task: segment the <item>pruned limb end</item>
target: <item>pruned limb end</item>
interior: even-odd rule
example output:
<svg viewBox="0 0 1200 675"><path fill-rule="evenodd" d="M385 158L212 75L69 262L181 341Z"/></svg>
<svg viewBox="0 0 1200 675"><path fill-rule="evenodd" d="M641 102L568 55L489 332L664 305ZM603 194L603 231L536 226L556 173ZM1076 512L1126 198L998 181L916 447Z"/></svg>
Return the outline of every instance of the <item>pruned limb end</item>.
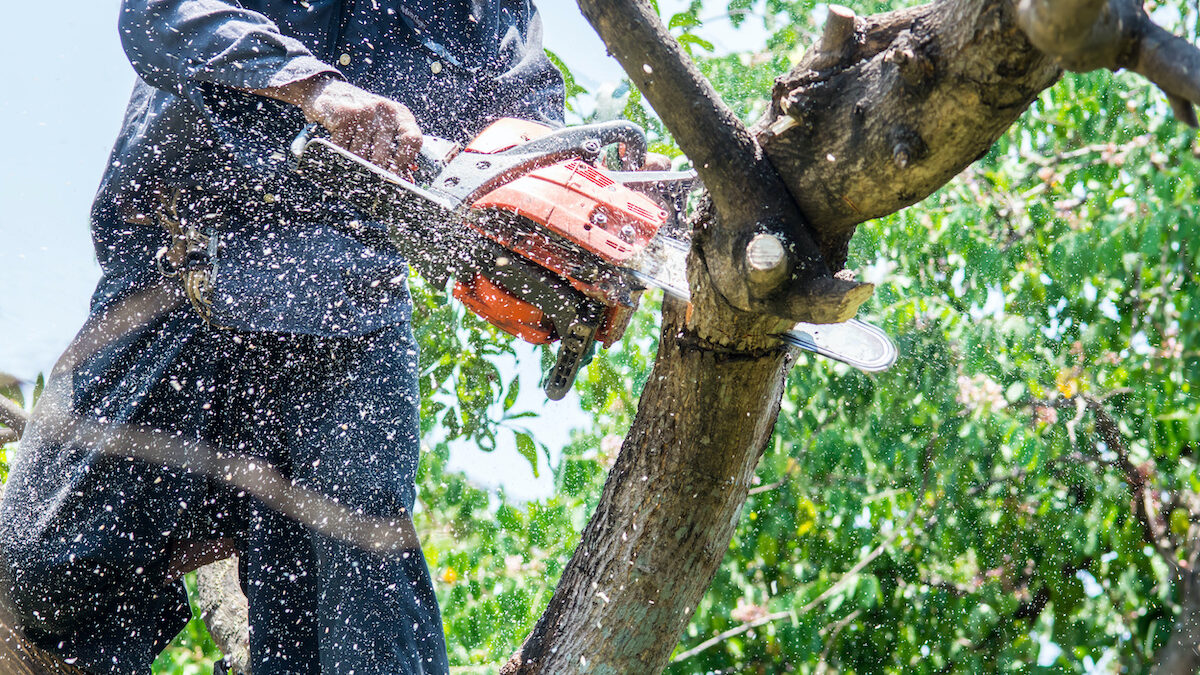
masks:
<svg viewBox="0 0 1200 675"><path fill-rule="evenodd" d="M838 63L847 50L853 39L856 29L857 16L853 10L847 7L839 5L829 5L828 14L817 49L818 53L811 66L817 69L830 67Z"/></svg>

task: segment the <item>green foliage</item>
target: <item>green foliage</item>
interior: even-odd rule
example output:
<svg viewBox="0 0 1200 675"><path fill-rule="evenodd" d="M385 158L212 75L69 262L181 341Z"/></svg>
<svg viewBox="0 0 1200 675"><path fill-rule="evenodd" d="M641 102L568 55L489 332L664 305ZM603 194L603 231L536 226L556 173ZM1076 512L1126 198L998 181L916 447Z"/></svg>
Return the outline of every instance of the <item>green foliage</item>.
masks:
<svg viewBox="0 0 1200 675"><path fill-rule="evenodd" d="M194 602L191 602L192 618L184 629L167 647L155 661L152 667L153 672L158 675L211 675L213 667L211 663L222 657L209 636L207 629ZM196 586L195 573L190 573L183 578L190 598L194 597Z"/></svg>
<svg viewBox="0 0 1200 675"><path fill-rule="evenodd" d="M589 91L580 85L575 78L567 64L557 54L547 48L545 51L546 55L554 65L563 74L564 84L565 102L567 110L574 112L576 108L575 102L579 96L586 95Z"/></svg>

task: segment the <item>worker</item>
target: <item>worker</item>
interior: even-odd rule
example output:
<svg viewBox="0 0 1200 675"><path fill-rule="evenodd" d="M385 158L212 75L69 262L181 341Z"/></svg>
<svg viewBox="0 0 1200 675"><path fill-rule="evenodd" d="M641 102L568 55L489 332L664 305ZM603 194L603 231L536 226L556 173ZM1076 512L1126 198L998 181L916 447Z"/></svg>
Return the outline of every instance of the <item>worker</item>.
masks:
<svg viewBox="0 0 1200 675"><path fill-rule="evenodd" d="M149 673L151 662L191 617L181 574L235 549L250 613L250 662L254 675L447 673L448 667L441 620L425 560L417 546L372 549L279 510L289 498L226 481L236 467L268 466L290 488L369 521L410 523L418 456L418 369L404 261L396 253L347 235L345 224L384 231L287 170L286 144L308 121L322 124L336 144L393 171L404 171L427 133L464 142L500 116L562 125L564 81L542 51L539 15L529 0L123 0L119 20L120 39L138 78L90 215L96 252L102 271L86 325L54 370L14 460L0 511L0 597L30 640L90 673Z"/></svg>

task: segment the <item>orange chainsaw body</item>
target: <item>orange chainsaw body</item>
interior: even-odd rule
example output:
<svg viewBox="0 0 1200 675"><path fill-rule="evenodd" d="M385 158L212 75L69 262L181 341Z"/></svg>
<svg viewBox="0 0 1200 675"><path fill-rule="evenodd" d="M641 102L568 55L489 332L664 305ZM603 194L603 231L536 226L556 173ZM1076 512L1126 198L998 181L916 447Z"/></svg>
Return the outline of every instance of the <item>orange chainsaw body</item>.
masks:
<svg viewBox="0 0 1200 675"><path fill-rule="evenodd" d="M581 293L604 304L604 314L594 337L607 347L623 334L640 297L640 291L622 292L603 282L598 266L621 267L646 247L669 216L655 201L611 179L601 167L576 159L569 159L530 171L487 192L472 203L473 216L467 224L505 248L562 277ZM477 274L473 279L455 280L454 296L487 321L533 344L545 344L560 337L543 311ZM522 120L500 119L482 132L462 152L486 156L543 136L552 130L546 126ZM519 217L520 227L500 226L500 220L511 226L511 216ZM489 218L489 214L505 214L510 218Z"/></svg>

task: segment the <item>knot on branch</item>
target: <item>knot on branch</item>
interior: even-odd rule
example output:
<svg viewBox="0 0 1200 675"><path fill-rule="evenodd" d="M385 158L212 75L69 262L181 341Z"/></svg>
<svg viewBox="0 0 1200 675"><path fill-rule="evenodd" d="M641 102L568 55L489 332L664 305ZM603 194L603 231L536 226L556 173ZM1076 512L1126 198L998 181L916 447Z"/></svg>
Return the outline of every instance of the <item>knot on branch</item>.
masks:
<svg viewBox="0 0 1200 675"><path fill-rule="evenodd" d="M925 51L925 47L919 43L911 31L904 30L884 54L885 61L894 65L901 79L911 89L923 91L932 83L935 70L933 61Z"/></svg>
<svg viewBox="0 0 1200 675"><path fill-rule="evenodd" d="M896 125L889 131L888 136L891 146L893 163L901 170L906 169L913 163L922 158L927 153L927 146L916 130L904 125Z"/></svg>

